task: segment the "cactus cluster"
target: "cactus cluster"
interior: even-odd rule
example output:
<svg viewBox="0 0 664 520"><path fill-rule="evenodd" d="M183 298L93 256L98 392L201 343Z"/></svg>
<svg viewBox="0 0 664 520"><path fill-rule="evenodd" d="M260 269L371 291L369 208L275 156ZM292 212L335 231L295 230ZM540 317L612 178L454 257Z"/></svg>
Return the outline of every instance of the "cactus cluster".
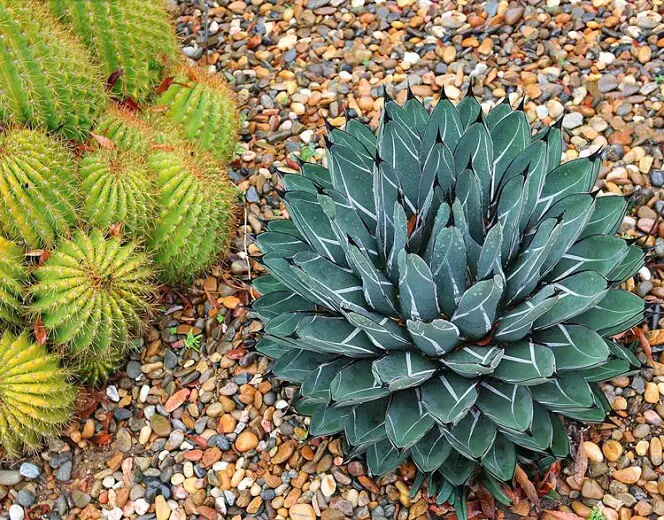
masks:
<svg viewBox="0 0 664 520"><path fill-rule="evenodd" d="M28 274L22 264L24 254L21 247L14 243L5 239L0 236L0 325L16 325L20 324L22 315L23 293L23 287Z"/></svg>
<svg viewBox="0 0 664 520"><path fill-rule="evenodd" d="M57 23L41 5L23 0L0 0L0 103L0 120L40 127L57 132L69 139L81 140L86 138L97 116L106 104L107 99L99 70L91 63L85 48L66 31L58 27Z"/></svg>
<svg viewBox="0 0 664 520"><path fill-rule="evenodd" d="M175 62L178 52L177 40L168 20L164 1L124 0L46 0L51 13L73 30L89 48L101 63L108 78L115 75L112 91L121 97L128 97L139 102L146 101L156 86L160 84L168 67Z"/></svg>

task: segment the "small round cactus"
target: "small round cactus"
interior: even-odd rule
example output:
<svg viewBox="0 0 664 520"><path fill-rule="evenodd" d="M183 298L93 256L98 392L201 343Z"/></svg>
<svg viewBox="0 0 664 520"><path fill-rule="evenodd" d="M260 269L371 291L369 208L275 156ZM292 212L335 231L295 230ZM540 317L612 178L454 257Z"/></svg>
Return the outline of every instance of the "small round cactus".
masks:
<svg viewBox="0 0 664 520"><path fill-rule="evenodd" d="M85 139L99 112L107 102L100 71L92 64L86 49L66 31L61 29L43 6L33 0L0 0L0 113L0 121L39 126L51 131L56 131L68 139L81 140Z"/></svg>
<svg viewBox="0 0 664 520"><path fill-rule="evenodd" d="M80 357L74 360L70 368L85 385L95 386L100 385L120 369L125 362L128 349L125 345L120 347L111 347L95 356Z"/></svg>
<svg viewBox="0 0 664 520"><path fill-rule="evenodd" d="M37 282L29 289L32 296L31 311L41 319L52 343L63 351L68 358L75 362L82 358L106 355L109 349L123 348L140 328L142 316L149 311L150 305L147 300L154 290L150 282L153 276L147 255L138 251L134 243L123 244L117 237L106 238L99 229L86 233L80 230L75 232L71 240L63 240L40 268L34 272Z"/></svg>
<svg viewBox="0 0 664 520"><path fill-rule="evenodd" d="M175 61L178 55L178 45L166 11L165 1L123 0L47 0L50 11L61 21L66 24L80 37L96 56L101 63L108 77L119 74L113 86L113 92L123 97L129 97L139 102L145 101L161 81L166 68Z"/></svg>
<svg viewBox="0 0 664 520"><path fill-rule="evenodd" d="M136 111L130 110L115 103L111 103L95 128L95 133L107 138L111 140L114 146L126 151L133 151L139 153L146 153L149 149L155 139L154 135L156 131L153 126L146 122L138 115Z"/></svg>
<svg viewBox="0 0 664 520"><path fill-rule="evenodd" d="M76 224L77 218L75 207L77 197L74 186L75 180L72 161L68 151L61 143L39 130L13 129L0 138L0 228L8 238L23 243L32 248L50 247L54 244L58 236L67 233L70 228Z"/></svg>
<svg viewBox="0 0 664 520"><path fill-rule="evenodd" d="M67 373L61 367L57 356L48 353L45 346L31 342L26 332L17 336L6 331L0 338L0 366L4 367L0 373L0 456L15 457L28 450L35 450L44 439L57 435L70 420L76 395L76 389L67 382Z"/></svg>
<svg viewBox="0 0 664 520"><path fill-rule="evenodd" d="M24 282L27 277L27 270L22 266L23 258L23 250L16 244L0 237L0 323L14 325L20 323L22 312L22 295L24 287Z"/></svg>
<svg viewBox="0 0 664 520"><path fill-rule="evenodd" d="M232 194L227 177L212 165L210 160L196 160L191 151L184 148L175 148L171 150L157 150L148 157L147 163L155 176L159 190L158 215L155 226L148 238L148 249L153 253L155 261L160 268L160 276L163 281L171 282L189 279L209 266L221 252L228 239L231 221L231 202Z"/></svg>
<svg viewBox="0 0 664 520"><path fill-rule="evenodd" d="M169 88L156 100L157 105L163 105L163 116L177 124L182 136L198 145L201 149L211 151L217 159L225 161L231 159L234 153L238 123L238 116L232 92L219 74L211 74L200 68L188 67L180 67Z"/></svg>

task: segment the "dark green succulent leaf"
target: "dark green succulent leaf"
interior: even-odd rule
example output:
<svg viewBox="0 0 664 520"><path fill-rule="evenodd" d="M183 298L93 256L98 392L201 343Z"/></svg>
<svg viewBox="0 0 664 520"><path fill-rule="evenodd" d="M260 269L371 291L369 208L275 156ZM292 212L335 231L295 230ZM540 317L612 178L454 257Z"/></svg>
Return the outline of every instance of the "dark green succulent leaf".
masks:
<svg viewBox="0 0 664 520"><path fill-rule="evenodd" d="M442 319L437 319L428 323L421 321L417 321L407 320L407 327L413 342L418 349L424 354L430 357L440 357L451 351L460 341L458 328L454 324Z"/></svg>
<svg viewBox="0 0 664 520"><path fill-rule="evenodd" d="M415 122L412 118L410 113L405 108L393 100L388 102L385 104L386 120L386 125L390 120L402 127L403 131L413 139L419 143L420 139L419 132L415 126ZM383 134L385 130L383 127Z"/></svg>
<svg viewBox="0 0 664 520"><path fill-rule="evenodd" d="M267 334L279 336L291 336L295 331L299 323L304 319L308 317L308 314L299 312L286 312L273 318L266 324L264 329Z"/></svg>
<svg viewBox="0 0 664 520"><path fill-rule="evenodd" d="M272 220L267 223L267 229L269 232L273 232L285 234L290 235L300 240L305 241L305 239L293 222L292 220L282 219Z"/></svg>
<svg viewBox="0 0 664 520"><path fill-rule="evenodd" d="M531 332L533 322L553 307L557 300L555 293L555 289L550 285L544 287L529 299L519 304L502 316L498 318L499 325L494 334L495 341L513 342L522 339Z"/></svg>
<svg viewBox="0 0 664 520"><path fill-rule="evenodd" d="M455 489L452 483L445 479L440 473L441 472L436 472L432 477L440 476L440 479L442 482L438 489L437 488L438 493L436 497L436 502L439 506L453 499L453 496Z"/></svg>
<svg viewBox="0 0 664 520"><path fill-rule="evenodd" d="M528 341L520 341L507 346L500 362L493 373L493 377L508 383L515 383L523 385L532 385L544 382L554 375L556 368L554 353L548 348L542 345L537 345Z"/></svg>
<svg viewBox="0 0 664 520"><path fill-rule="evenodd" d="M410 97L406 102L403 107L411 123L410 126L416 130L418 134L424 133L427 124L429 120L429 113L422 103L416 97Z"/></svg>
<svg viewBox="0 0 664 520"><path fill-rule="evenodd" d="M339 305L335 301L334 295L330 294L326 287L318 287L316 282L295 266L289 261L282 258L276 253L271 253L263 257L263 262L278 279L291 290L301 295L306 295L306 299L315 304L337 309ZM303 254L310 254L304 251Z"/></svg>
<svg viewBox="0 0 664 520"><path fill-rule="evenodd" d="M365 333L351 324L344 317L336 317L315 315L306 317L299 322L297 333L300 339L300 343L308 349L323 353L343 355L354 358L368 357L373 358L384 352L373 344Z"/></svg>
<svg viewBox="0 0 664 520"><path fill-rule="evenodd" d="M578 372L567 372L560 375L557 379L531 388L533 398L539 403L550 409L586 408L593 405L593 396L589 385Z"/></svg>
<svg viewBox="0 0 664 520"><path fill-rule="evenodd" d="M488 232L484 241L478 263L476 276L479 281L492 275L503 276L502 263L502 242L503 238L501 225L498 221Z"/></svg>
<svg viewBox="0 0 664 520"><path fill-rule="evenodd" d="M418 198L421 202L425 199L428 192L434 185L434 180L437 179L443 194L447 197L453 192L456 175L453 156L450 150L446 144L441 142L426 150L422 149L423 155L421 155L423 165Z"/></svg>
<svg viewBox="0 0 664 520"><path fill-rule="evenodd" d="M401 312L403 316L409 317L414 320L432 320L438 317L440 313L437 298L437 288L430 269L422 258L415 254L408 254L403 250L398 258L400 275L399 282L399 299L401 306Z"/></svg>
<svg viewBox="0 0 664 520"><path fill-rule="evenodd" d="M428 243L424 252L423 257L429 264L431 267L431 260L437 239L442 230L446 229L448 223L451 215L451 210L450 205L446 202L441 202L440 206L437 208L436 213L428 238Z"/></svg>
<svg viewBox="0 0 664 520"><path fill-rule="evenodd" d="M465 96L456 107L459 117L464 129L468 129L469 126L475 122L482 112L481 106L474 96Z"/></svg>
<svg viewBox="0 0 664 520"><path fill-rule="evenodd" d="M617 232L620 225L626 212L628 204L626 198L619 196L609 195L597 197L595 203L594 210L580 237L584 238L596 235L613 235Z"/></svg>
<svg viewBox="0 0 664 520"><path fill-rule="evenodd" d="M437 142L443 142L449 150L454 150L464 130L462 121L457 110L449 100L445 99L441 99L434 108L432 112L422 137L420 156L424 156Z"/></svg>
<svg viewBox="0 0 664 520"><path fill-rule="evenodd" d="M271 319L283 312L300 311L312 311L316 308L313 304L297 294L290 291L278 291L265 294L255 301L252 306L253 310L265 319Z"/></svg>
<svg viewBox="0 0 664 520"><path fill-rule="evenodd" d="M586 238L578 242L569 249L546 277L550 280L558 280L581 271L595 271L607 276L611 271L628 253L628 247L623 239L611 236L594 235Z"/></svg>
<svg viewBox="0 0 664 520"><path fill-rule="evenodd" d="M494 172L493 168L494 154L493 144L484 124L480 123L474 123L466 129L453 152L456 172L460 173L470 165L472 165L472 170L478 178L481 191L481 204L483 212L480 217L486 212L491 196L491 181Z"/></svg>
<svg viewBox="0 0 664 520"><path fill-rule="evenodd" d="M480 281L465 291L459 301L456 311L451 320L459 329L464 336L472 340L482 339L492 329L496 316L497 308L503 293L503 279L499 276L495 276L492 280Z"/></svg>
<svg viewBox="0 0 664 520"><path fill-rule="evenodd" d="M562 131L558 124L550 127L546 136L547 148L547 172L552 171L560 165L562 158L562 148L563 144Z"/></svg>
<svg viewBox="0 0 664 520"><path fill-rule="evenodd" d="M373 361L372 369L376 379L380 380L383 384L388 386L390 392L418 386L432 377L439 368L439 364L422 356L414 351L389 351L386 355Z"/></svg>
<svg viewBox="0 0 664 520"><path fill-rule="evenodd" d="M612 356L627 361L631 366L636 367L640 367L642 363L639 360L633 352L633 351L628 348L613 341L605 339L605 342Z"/></svg>
<svg viewBox="0 0 664 520"><path fill-rule="evenodd" d="M357 136L348 131L348 127L344 130L335 128L328 132L328 136L331 142L335 145L340 145L351 150L355 151L368 161L373 161L375 158L375 154L371 154L365 147L363 142L359 140ZM359 124L358 126L365 128L373 138L374 146L376 141L375 137L369 128L364 127L364 125Z"/></svg>
<svg viewBox="0 0 664 520"><path fill-rule="evenodd" d="M478 459L484 456L492 446L496 437L496 426L489 418L477 410L470 410L462 420L446 432L446 438L453 448L461 454L470 459Z"/></svg>
<svg viewBox="0 0 664 520"><path fill-rule="evenodd" d="M372 158L367 155L358 154L356 150L343 146L334 144L328 151L328 164L334 188L343 195L349 201L369 230L375 230L377 217L373 192L373 173L374 166Z"/></svg>
<svg viewBox="0 0 664 520"><path fill-rule="evenodd" d="M334 188L329 170L321 165L313 163L306 162L301 165L301 172L303 176L311 180L324 189L332 189Z"/></svg>
<svg viewBox="0 0 664 520"><path fill-rule="evenodd" d="M609 354L609 350L603 338L589 328L579 325L560 324L537 332L532 337L533 341L549 347L553 352L555 359L557 371L576 370L595 366L605 362Z"/></svg>
<svg viewBox="0 0 664 520"><path fill-rule="evenodd" d="M310 251L311 247L306 243L290 235L272 232L268 232L260 234L256 239L257 244L264 254L276 252L280 254L283 258L291 258L300 251Z"/></svg>
<svg viewBox="0 0 664 520"><path fill-rule="evenodd" d="M555 414L550 414L550 418L553 430L553 434L551 446L551 452L555 457L562 458L569 456L570 448L568 433L560 417Z"/></svg>
<svg viewBox="0 0 664 520"><path fill-rule="evenodd" d="M442 464L452 451L452 447L447 440L443 432L439 427L435 426L430 429L425 435L410 448L410 452L413 460L421 472L431 472L437 470Z"/></svg>
<svg viewBox="0 0 664 520"><path fill-rule="evenodd" d="M553 284L555 289L559 291L558 300L552 308L534 322L534 329L542 329L566 321L582 313L596 304L603 299L607 291L606 287L607 283L603 275L590 271L578 273Z"/></svg>
<svg viewBox="0 0 664 520"><path fill-rule="evenodd" d="M318 188L314 181L306 177L299 174L287 173L280 171L282 174L282 181L284 188L288 191L301 191L315 194L318 192Z"/></svg>
<svg viewBox="0 0 664 520"><path fill-rule="evenodd" d="M558 413L575 420L586 423L602 423L606 417L606 413L603 408L597 405L586 408L557 410Z"/></svg>
<svg viewBox="0 0 664 520"><path fill-rule="evenodd" d="M408 210L412 214L416 212L416 202L418 198L419 186L419 179L421 175L421 167L419 159L419 140L414 137L407 127L403 126L395 121L390 121L384 127L383 134L379 141L379 154L382 159L399 172L398 178Z"/></svg>
<svg viewBox="0 0 664 520"><path fill-rule="evenodd" d="M474 462L463 456L454 450L446 459L441 466L441 472L454 486L463 486L470 478L477 466Z"/></svg>
<svg viewBox="0 0 664 520"><path fill-rule="evenodd" d="M394 239L395 228L394 217L395 206L398 204L399 175L395 169L386 162L382 162L378 167L378 175L374 175L374 196L377 213L376 240L380 247L380 258L385 262L391 252Z"/></svg>
<svg viewBox="0 0 664 520"><path fill-rule="evenodd" d="M573 322L585 325L590 328L597 331L601 336L607 336L604 331L626 322L636 317L642 317L645 307L644 300L638 296L630 292L620 289L610 289L606 294L603 299L582 314L578 315L573 318Z"/></svg>
<svg viewBox="0 0 664 520"><path fill-rule="evenodd" d="M486 454L482 458L481 463L482 467L487 473L487 475L492 476L501 481L508 481L512 479L516 466L516 450L514 444L505 438L501 433L497 433L493 444Z"/></svg>
<svg viewBox="0 0 664 520"><path fill-rule="evenodd" d="M460 375L467 377L476 377L480 375L485 375L493 373L503 357L504 350L494 346L483 347L470 345L446 355L442 360L449 368Z"/></svg>
<svg viewBox="0 0 664 520"><path fill-rule="evenodd" d="M319 406L326 404L326 400L308 398L300 395L293 401L292 405L294 409L297 413L301 415L310 416L316 411Z"/></svg>
<svg viewBox="0 0 664 520"><path fill-rule="evenodd" d="M628 253L623 259L607 276L608 280L615 284L619 284L634 276L640 269L644 265L645 253L642 248L637 245L632 245L628 247Z"/></svg>
<svg viewBox="0 0 664 520"><path fill-rule="evenodd" d="M503 266L507 265L514 257L518 251L520 235L519 223L519 219L523 209L524 197L523 191L524 185L524 179L520 176L511 178L505 185L498 201L497 217L502 229L502 244L501 259Z"/></svg>
<svg viewBox="0 0 664 520"><path fill-rule="evenodd" d="M270 274L266 274L252 281L252 288L263 296L269 293L281 291L288 291L288 287L283 284L274 276Z"/></svg>
<svg viewBox="0 0 664 520"><path fill-rule="evenodd" d="M601 365L583 370L578 373L588 382L600 382L607 381L616 377L624 374L629 371L630 365L628 362L622 359L612 359Z"/></svg>
<svg viewBox="0 0 664 520"><path fill-rule="evenodd" d="M476 404L478 408L499 426L522 432L527 430L531 426L533 414L533 400L529 391L525 386L505 383L491 380L480 383L480 392ZM540 384L531 388L540 388Z"/></svg>
<svg viewBox="0 0 664 520"><path fill-rule="evenodd" d="M509 96L506 96L502 101L489 111L484 119L484 123L489 131L492 132L496 125L507 116L513 113L513 111L509 100Z"/></svg>
<svg viewBox="0 0 664 520"><path fill-rule="evenodd" d="M348 441L354 446L368 445L379 441L383 439L387 436L386 427L386 415L390 401L389 396L384 398L363 403L355 406L347 418L345 426L345 434Z"/></svg>
<svg viewBox="0 0 664 520"><path fill-rule="evenodd" d="M618 334L635 326L640 324L644 319L643 314L639 313L627 321L626 321L614 326L614 327L602 329L598 332L602 335L608 337Z"/></svg>
<svg viewBox="0 0 664 520"><path fill-rule="evenodd" d="M386 260L386 268L387 274L394 285L398 285L400 280L399 261L400 253L405 252L408 241L408 222L404 208L399 204L395 204L393 220L394 224L394 233L392 246L389 254Z"/></svg>
<svg viewBox="0 0 664 520"><path fill-rule="evenodd" d="M500 485L500 481L487 472L484 472L480 477L480 481L484 486L492 495L496 500L506 506L510 506L512 503L511 499L505 494Z"/></svg>
<svg viewBox="0 0 664 520"><path fill-rule="evenodd" d="M388 278L380 271L375 266L372 261L368 258L356 247L351 245L348 251L348 260L354 272L362 281L362 288L365 299L370 307L380 313L386 316L397 316L397 293L396 289Z"/></svg>
<svg viewBox="0 0 664 520"><path fill-rule="evenodd" d="M337 373L349 364L351 360L344 357L319 365L304 378L300 391L303 396L312 399L324 399L326 403L330 401L330 386Z"/></svg>
<svg viewBox="0 0 664 520"><path fill-rule="evenodd" d="M503 118L490 130L494 153L493 164L494 176L492 179L492 198L495 193L503 175L512 161L523 151L527 148L530 143L530 128L525 115L522 111L515 111L510 113ZM495 108L492 112L496 112Z"/></svg>
<svg viewBox="0 0 664 520"><path fill-rule="evenodd" d="M269 358L274 360L278 360L282 355L291 350L292 349L269 338L261 338L256 345L256 351L265 356Z"/></svg>
<svg viewBox="0 0 664 520"><path fill-rule="evenodd" d="M535 141L526 148L520 152L508 166L501 180L498 192L504 192L504 186L515 177L527 178L535 175L538 184L531 186L535 201L543 183L544 175L539 174L539 169L545 169L546 157L546 145L542 142ZM532 210L534 204L527 206Z"/></svg>
<svg viewBox="0 0 664 520"><path fill-rule="evenodd" d="M459 376L452 372L444 372L424 383L421 388L422 394L421 398L424 406L435 419L442 424L455 423L466 414L469 409L474 405L478 396L476 380L468 379Z"/></svg>
<svg viewBox="0 0 664 520"><path fill-rule="evenodd" d="M459 200L455 200L452 205L452 211L455 228L460 232L463 237L466 252L467 268L474 279L476 276L476 271L481 251L481 247L471 236L470 231L463 209Z"/></svg>
<svg viewBox="0 0 664 520"><path fill-rule="evenodd" d="M554 432L549 412L542 406L535 402L533 404L533 418L531 428L526 432L519 432L503 429L500 431L506 438L519 446L535 451L546 452L550 447L553 440Z"/></svg>
<svg viewBox="0 0 664 520"><path fill-rule="evenodd" d="M459 173L455 187L457 198L465 215L468 226L469 232L475 242L481 244L484 240L484 232L482 202L482 190L479 179L475 173L469 169L465 169Z"/></svg>
<svg viewBox="0 0 664 520"><path fill-rule="evenodd" d="M435 244L430 261L430 268L436 285L439 304L445 314L451 316L457 308L457 303L466 290L466 265L466 251L463 236L456 227L443 228L435 239Z"/></svg>
<svg viewBox="0 0 664 520"><path fill-rule="evenodd" d="M302 383L308 374L315 369L321 364L331 360L332 356L311 352L306 350L292 349L281 356L273 368L273 372L277 378L292 382Z"/></svg>
<svg viewBox="0 0 664 520"><path fill-rule="evenodd" d="M336 402L344 405L357 404L377 399L389 395L389 390L374 376L371 360L358 360L340 371L333 380L331 386L331 391L332 399Z"/></svg>
<svg viewBox="0 0 664 520"><path fill-rule="evenodd" d="M371 157L375 158L377 155L377 142L376 137L369 127L354 119L349 119L346 124L346 132L354 136L359 141L360 141Z"/></svg>
<svg viewBox="0 0 664 520"><path fill-rule="evenodd" d="M367 451L367 464L372 474L377 476L384 474L397 468L407 457L409 453L408 451L401 452L393 446L389 439L385 439L377 443L372 444Z"/></svg>
<svg viewBox="0 0 664 520"><path fill-rule="evenodd" d="M379 347L388 350L398 350L411 347L410 339L405 329L396 322L388 317L377 314L371 313L367 315L362 315L354 313L347 313L346 318L352 325L364 331L374 344Z"/></svg>
<svg viewBox="0 0 664 520"><path fill-rule="evenodd" d="M459 486L455 489L454 498L454 503L455 513L458 520L468 520L467 490L467 488L464 484L464 486Z"/></svg>
<svg viewBox="0 0 664 520"><path fill-rule="evenodd" d="M423 438L426 433L434 426L434 420L425 409L422 404L415 389L409 389L396 392L392 396L385 420L385 425L388 437L397 448L408 448Z"/></svg>
<svg viewBox="0 0 664 520"><path fill-rule="evenodd" d="M301 234L317 253L339 265L347 267L344 251L335 234L327 217L320 206L317 195L300 191L286 193L285 197L290 215Z"/></svg>
<svg viewBox="0 0 664 520"><path fill-rule="evenodd" d="M326 404L323 404L318 406L312 414L310 425L310 432L312 436L332 435L343 431L348 417L353 409L353 406L339 407L333 407Z"/></svg>

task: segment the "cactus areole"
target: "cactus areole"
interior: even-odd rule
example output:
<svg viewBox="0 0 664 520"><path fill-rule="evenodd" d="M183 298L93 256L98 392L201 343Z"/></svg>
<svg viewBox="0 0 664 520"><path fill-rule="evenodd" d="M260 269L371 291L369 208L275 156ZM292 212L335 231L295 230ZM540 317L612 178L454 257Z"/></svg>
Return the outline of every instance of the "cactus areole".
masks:
<svg viewBox="0 0 664 520"><path fill-rule="evenodd" d="M274 359L275 376L301 385L295 409L311 417L312 435L344 434L348 456L365 454L369 469L375 476L392 470L409 457L428 479L429 494L440 503L450 501L465 518L465 484L475 476L502 502L508 501L499 484L512 479L518 461L544 461L569 455L568 438L560 416L586 422L602 421L610 407L597 383L624 373L639 362L631 351L611 340L612 336L642 321L644 305L639 297L618 287L643 265L644 251L615 235L628 206L625 198L592 193L601 163L598 153L561 164L562 136L558 124L532 135L525 113L503 101L485 115L476 99L469 95L456 106L444 98L429 112L412 94L404 105L387 101L376 133L354 119L347 122L345 130L331 129L327 141L327 167L303 163L301 175L284 174L285 201L292 220L272 221L257 241L269 274L257 279L255 289L262 294L253 307L267 323L257 350Z"/></svg>

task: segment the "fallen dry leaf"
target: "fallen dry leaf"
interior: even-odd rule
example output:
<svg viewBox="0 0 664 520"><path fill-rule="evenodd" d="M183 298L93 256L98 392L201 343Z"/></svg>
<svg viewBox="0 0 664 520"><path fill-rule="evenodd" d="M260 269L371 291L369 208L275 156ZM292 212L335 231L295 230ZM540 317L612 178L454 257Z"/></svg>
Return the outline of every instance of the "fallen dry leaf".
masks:
<svg viewBox="0 0 664 520"><path fill-rule="evenodd" d="M99 144L102 149L106 149L110 150L115 148L113 141L107 137L97 134L90 132L90 136Z"/></svg>
<svg viewBox="0 0 664 520"><path fill-rule="evenodd" d="M653 367L654 361L652 355L651 344L646 337L644 331L639 328L635 328L635 332L641 346L648 361L649 366Z"/></svg>
<svg viewBox="0 0 664 520"><path fill-rule="evenodd" d="M495 514L496 506L494 497L491 494L484 486L478 485L476 489L475 488L475 493L479 501L481 509L484 515L490 520L495 520Z"/></svg>
<svg viewBox="0 0 664 520"><path fill-rule="evenodd" d="M558 511L548 510L544 510L542 520L584 520L583 518L573 513L569 512Z"/></svg>
<svg viewBox="0 0 664 520"><path fill-rule="evenodd" d="M585 452L583 435L581 434L579 439L578 448L575 456L573 478L574 482L579 486L579 489L581 489L583 482L588 466L588 458L586 452Z"/></svg>
<svg viewBox="0 0 664 520"><path fill-rule="evenodd" d="M518 464L515 470L514 478L519 486L524 492L529 500L536 509L539 509L539 496L536 490L534 484L530 480L525 472Z"/></svg>
<svg viewBox="0 0 664 520"><path fill-rule="evenodd" d="M40 318L37 318L34 324L34 332L35 338L38 344L43 345L47 342L47 332Z"/></svg>

